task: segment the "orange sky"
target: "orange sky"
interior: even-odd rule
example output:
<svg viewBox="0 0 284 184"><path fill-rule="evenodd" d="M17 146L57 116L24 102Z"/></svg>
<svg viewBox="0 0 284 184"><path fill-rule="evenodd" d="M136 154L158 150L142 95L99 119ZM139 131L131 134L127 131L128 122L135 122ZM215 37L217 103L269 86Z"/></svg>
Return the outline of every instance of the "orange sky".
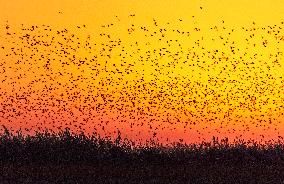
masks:
<svg viewBox="0 0 284 184"><path fill-rule="evenodd" d="M0 1L0 124L17 129L45 127L55 130L60 126L77 130L79 126L88 133L95 128L103 135L113 135L119 129L124 137L142 141L151 137L162 142L182 139L188 143L211 140L212 136L235 138L240 136L245 139L266 140L276 139L284 135L283 108L284 93L283 88L284 76L283 61L283 18L284 10L281 1L223 1L189 1L151 0L138 1L124 0L86 1L64 0L58 1L18 0Z"/></svg>

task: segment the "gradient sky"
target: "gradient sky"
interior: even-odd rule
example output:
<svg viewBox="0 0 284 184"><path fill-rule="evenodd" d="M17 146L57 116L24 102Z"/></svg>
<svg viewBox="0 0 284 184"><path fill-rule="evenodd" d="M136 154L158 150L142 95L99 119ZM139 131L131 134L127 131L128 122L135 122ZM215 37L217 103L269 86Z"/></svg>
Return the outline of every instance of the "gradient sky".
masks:
<svg viewBox="0 0 284 184"><path fill-rule="evenodd" d="M76 132L80 128L87 133L95 129L102 135L116 135L118 128L124 137L143 142L151 137L162 142L183 140L188 143L209 140L214 136L220 138L227 137L231 140L238 137L260 141L276 139L284 135L283 105L284 95L284 71L283 64L284 26L283 21L284 9L282 0L254 0L250 1L214 0L202 1L184 0L180 1L164 0L146 0L142 1L126 0L45 0L0 0L0 124L16 129L22 128L26 133L46 127L55 131L59 128L69 127Z"/></svg>

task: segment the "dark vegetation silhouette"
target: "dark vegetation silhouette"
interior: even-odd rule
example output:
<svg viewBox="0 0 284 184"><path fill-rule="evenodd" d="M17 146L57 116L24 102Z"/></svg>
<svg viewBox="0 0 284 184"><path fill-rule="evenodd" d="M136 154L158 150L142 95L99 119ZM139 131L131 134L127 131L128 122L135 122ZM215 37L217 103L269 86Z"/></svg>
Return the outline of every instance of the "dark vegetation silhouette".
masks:
<svg viewBox="0 0 284 184"><path fill-rule="evenodd" d="M168 145L159 144L151 140L144 145L134 147L134 142L126 139L122 140L120 131L114 140L110 138L102 138L95 131L92 136L87 136L82 132L79 134L74 134L67 128L57 134L46 131L42 132L36 132L35 136L23 136L20 130L13 134L4 126L4 131L0 137L0 162L1 166L0 181L8 183L66 183L155 183L270 183L280 183L284 181L284 145L281 138L276 143L259 144L253 141L236 140L232 145L227 138L220 140L214 137L211 142L204 142L200 144L183 144L179 142Z"/></svg>

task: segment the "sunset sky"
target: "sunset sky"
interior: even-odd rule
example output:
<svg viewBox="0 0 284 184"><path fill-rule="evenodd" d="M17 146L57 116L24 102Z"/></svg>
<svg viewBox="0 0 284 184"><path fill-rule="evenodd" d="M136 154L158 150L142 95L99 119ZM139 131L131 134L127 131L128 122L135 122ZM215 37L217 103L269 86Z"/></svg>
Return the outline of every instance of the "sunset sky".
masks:
<svg viewBox="0 0 284 184"><path fill-rule="evenodd" d="M205 1L181 0L146 0L140 1L128 0L0 0L0 124L15 130L21 128L23 132L28 133L46 128L56 131L68 127L76 132L80 129L87 133L95 130L103 136L115 136L120 129L122 136L140 142L153 138L163 143L182 140L188 143L212 140L212 136L221 138L228 137L230 141L236 138L251 139L259 141L275 140L284 135L284 63L283 59L284 37L284 8L282 0L209 0Z"/></svg>

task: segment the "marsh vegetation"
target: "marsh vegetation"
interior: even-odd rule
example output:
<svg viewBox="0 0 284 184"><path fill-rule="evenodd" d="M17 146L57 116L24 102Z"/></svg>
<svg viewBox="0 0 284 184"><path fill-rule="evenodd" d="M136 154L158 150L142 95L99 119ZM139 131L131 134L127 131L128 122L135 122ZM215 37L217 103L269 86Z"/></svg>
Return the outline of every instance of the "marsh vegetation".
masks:
<svg viewBox="0 0 284 184"><path fill-rule="evenodd" d="M42 132L37 132L35 136L24 136L19 132L15 135L5 129L0 138L0 166L1 164L0 177L1 183L96 183L205 183L280 183L284 181L284 145L281 138L277 143L264 144L260 145L253 141L247 142L240 140L234 142L234 144L229 144L227 139L223 139L219 141L214 136L211 142L204 142L200 144L183 144L179 142L167 146L150 141L144 145L139 147L134 147L132 142L126 139L122 140L119 134L115 139L107 138L102 138L94 132L92 136L86 136L83 132L75 136L68 128L58 133Z"/></svg>

